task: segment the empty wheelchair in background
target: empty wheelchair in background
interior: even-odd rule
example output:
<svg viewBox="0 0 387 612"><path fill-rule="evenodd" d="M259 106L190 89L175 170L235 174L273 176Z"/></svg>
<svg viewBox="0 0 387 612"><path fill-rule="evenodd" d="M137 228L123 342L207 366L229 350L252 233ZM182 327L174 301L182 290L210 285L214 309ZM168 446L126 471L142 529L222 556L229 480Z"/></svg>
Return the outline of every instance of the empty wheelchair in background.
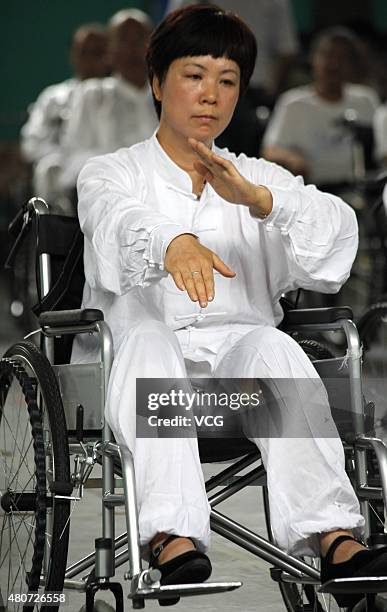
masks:
<svg viewBox="0 0 387 612"><path fill-rule="evenodd" d="M38 342L20 341L7 350L0 363L0 591L3 603L10 610L24 610L25 601L10 601L14 593L25 595L40 593L41 599L36 609L47 611L56 610L60 601L52 601L52 594L72 589L86 593L86 612L92 612L97 590L109 590L114 594L117 612L123 611L123 592L121 584L112 580L118 567L126 564L127 596L135 609L142 609L149 599L165 599L230 591L242 585L236 581L186 585L160 586L158 570L143 569L140 557L133 462L129 451L117 445L104 419L104 404L113 356L112 337L100 311L79 309L83 281L82 236L76 219L50 214L46 202L34 197L24 207L17 222L21 236L32 231L34 239L39 300L35 310L39 317ZM279 549L273 540L264 466L255 445L242 436L236 423L235 437L215 439L198 430L199 449L202 462L233 462L210 478L206 485L211 507L211 526L213 531L269 564L274 586L278 585L287 611L338 610L331 594L351 592L366 594L368 609L383 609L374 594L387 592L387 578L340 580L321 585L318 560L294 557ZM384 543L384 508L387 502L387 448L381 440L373 436L372 407L363 398L361 371L361 346L350 308L327 308L308 310L287 310L282 327L299 340L324 380L345 448L347 470L360 501L366 524L366 536L372 544ZM101 536L95 542L94 550L67 566L68 544L72 510L91 480L101 486ZM217 506L251 484L262 486L267 530L265 534L255 533L218 510ZM91 364L69 364L71 338L78 333L94 334L99 342L100 362ZM347 340L346 352L337 358L318 343L307 338L309 333L341 329ZM126 532L117 536L115 532L115 509L120 506L125 508ZM94 469L102 464L102 477L100 483L90 477Z"/></svg>

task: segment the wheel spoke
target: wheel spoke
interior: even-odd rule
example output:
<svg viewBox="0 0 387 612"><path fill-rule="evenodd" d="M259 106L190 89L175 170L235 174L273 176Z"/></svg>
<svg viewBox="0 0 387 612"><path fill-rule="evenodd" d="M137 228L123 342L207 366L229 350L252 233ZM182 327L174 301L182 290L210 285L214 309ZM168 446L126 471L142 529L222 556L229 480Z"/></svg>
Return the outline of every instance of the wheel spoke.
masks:
<svg viewBox="0 0 387 612"><path fill-rule="evenodd" d="M11 554L12 546L13 543L21 527L21 520L19 523L16 532L13 523L13 514L11 510L11 513L8 515L9 517L10 533L13 529L14 536L13 534L12 540L10 540L9 546L9 550L5 552L3 559L5 559L7 555L7 553ZM16 545L18 548L18 544L16 539ZM2 562L0 562L0 567L1 569Z"/></svg>
<svg viewBox="0 0 387 612"><path fill-rule="evenodd" d="M24 445L27 435L30 431L30 428L28 424L26 423L25 431L23 440L22 445L22 456L24 461L26 460L27 454L31 447L33 441L31 436L31 438L30 441L26 450L24 450ZM19 412L19 416L21 413L21 409ZM18 485L18 481L16 485L17 487Z"/></svg>
<svg viewBox="0 0 387 612"><path fill-rule="evenodd" d="M13 542L15 540L18 551L19 561L19 566L15 577L13 582L11 586L11 592L13 592L18 577L22 567L22 560L20 548L18 544L17 537L17 533L16 533L14 528L13 521L11 521L11 523L14 533ZM12 551L12 549L11 548L10 551L10 555ZM18 532L20 528L19 526L18 530Z"/></svg>
<svg viewBox="0 0 387 612"><path fill-rule="evenodd" d="M32 532L35 526L33 524L29 530L28 529L25 522L21 520L21 522L26 528L28 535L27 543L24 546L25 549L24 554L21 552L19 547L18 546L20 564L19 568L22 574L23 568L24 570L24 574L25 574L24 578L26 579L26 574L24 561L28 550L28 545L32 538ZM27 582L25 579L25 583L27 587ZM23 576L21 578L23 581ZM16 583L16 579L15 577L15 581Z"/></svg>
<svg viewBox="0 0 387 612"><path fill-rule="evenodd" d="M27 488L28 486L35 477L35 474L32 474L27 482L21 491L16 491L17 496L19 496L27 491ZM31 487L29 491L35 493L35 487Z"/></svg>
<svg viewBox="0 0 387 612"><path fill-rule="evenodd" d="M13 433L12 429L6 416L4 415L3 414L3 418L8 426L12 438L13 438L18 451L19 451L21 459L27 469L27 471L29 471L29 467L27 463L26 462L25 456L22 451L19 447L17 443L17 441ZM31 440L28 447L27 452L31 445L32 441L33 440ZM12 470L12 466L11 464L11 468ZM15 456L15 455L16 454L12 455Z"/></svg>

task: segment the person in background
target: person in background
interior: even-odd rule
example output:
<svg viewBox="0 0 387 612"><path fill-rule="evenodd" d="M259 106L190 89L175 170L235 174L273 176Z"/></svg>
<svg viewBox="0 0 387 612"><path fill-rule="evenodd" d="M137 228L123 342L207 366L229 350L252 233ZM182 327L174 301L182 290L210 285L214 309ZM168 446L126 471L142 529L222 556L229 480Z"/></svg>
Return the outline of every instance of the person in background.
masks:
<svg viewBox="0 0 387 612"><path fill-rule="evenodd" d="M380 106L379 106L375 113L373 125L374 132L375 146L375 156L379 165L383 168L387 170L387 105L386 103Z"/></svg>
<svg viewBox="0 0 387 612"><path fill-rule="evenodd" d="M336 191L335 186L354 181L353 151L354 135L350 128L350 124L356 121L362 125L371 126L378 99L376 93L369 87L347 82L352 72L351 68L359 56L358 51L357 39L349 30L342 28L332 28L322 32L314 42L312 55L313 81L310 85L292 89L282 94L275 107L263 139L262 155L268 160L281 164L296 174L302 175L306 180L322 186L329 185L331 190Z"/></svg>
<svg viewBox="0 0 387 612"><path fill-rule="evenodd" d="M97 23L88 23L80 26L73 34L70 52L70 61L74 72L74 76L62 82L49 86L43 90L33 105L27 121L21 131L21 148L24 158L34 165L33 172L33 188L36 194L51 200L57 197L57 176L61 166L62 150L62 138L65 125L70 115L75 90L82 81L95 77L99 78L107 76L109 70L107 55L107 37L104 27Z"/></svg>
<svg viewBox="0 0 387 612"><path fill-rule="evenodd" d="M221 0L211 3L198 0L197 4L214 4L225 10L233 11L247 23L255 35L258 45L258 61L255 65L250 84L243 98L239 101L231 123L217 139L217 144L221 147L226 147L236 153L243 152L248 155L255 156L259 155L261 141L266 123L266 119L278 96L286 87L286 83L290 68L294 63L299 51L299 44L289 0ZM182 6L195 3L188 0L169 0L167 7L167 12ZM257 119L257 107L263 107L264 119Z"/></svg>
<svg viewBox="0 0 387 612"><path fill-rule="evenodd" d="M379 107L375 113L373 126L375 147L375 157L379 168L383 173L379 178L385 182L382 194L384 213L384 217L383 221L384 227L386 227L387 211L387 180L386 182L387 174L387 104L385 103ZM385 281L387 283L386 278Z"/></svg>
<svg viewBox="0 0 387 612"><path fill-rule="evenodd" d="M90 80L78 89L74 103L74 110L67 124L63 141L64 153L64 162L60 183L64 190L74 189L79 171L90 156L112 152L124 146L129 146L150 136L158 125L154 114L151 91L148 84L145 57L149 37L152 27L151 21L147 14L137 9L124 9L113 15L108 25L108 46L110 62L112 67L112 76L99 80Z"/></svg>

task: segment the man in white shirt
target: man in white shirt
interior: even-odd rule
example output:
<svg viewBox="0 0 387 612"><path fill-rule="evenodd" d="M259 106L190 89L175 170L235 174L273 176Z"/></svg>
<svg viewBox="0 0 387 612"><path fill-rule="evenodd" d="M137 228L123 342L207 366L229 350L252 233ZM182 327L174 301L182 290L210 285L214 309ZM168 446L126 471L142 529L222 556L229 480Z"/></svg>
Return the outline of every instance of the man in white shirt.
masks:
<svg viewBox="0 0 387 612"><path fill-rule="evenodd" d="M57 194L57 177L61 162L61 149L64 126L70 115L74 93L81 81L94 77L104 77L108 74L107 54L107 38L104 28L98 24L84 24L77 29L73 36L70 54L70 60L74 70L74 77L44 89L33 105L28 119L21 131L21 148L26 160L34 164L33 188L36 193L50 200Z"/></svg>
<svg viewBox="0 0 387 612"><path fill-rule="evenodd" d="M357 52L356 39L344 29L331 29L321 34L315 46L313 57L314 82L310 86L296 88L284 93L277 103L263 139L263 155L266 159L282 164L296 174L301 174L309 181L320 185L349 182L354 179L354 168L353 151L354 137L351 131L343 125L343 121L350 116L361 124L371 126L377 103L377 96L369 87L347 84L348 64L355 61Z"/></svg>
<svg viewBox="0 0 387 612"><path fill-rule="evenodd" d="M74 110L68 122L64 136L64 157L63 170L60 181L63 188L74 189L78 173L87 159L93 155L112 152L123 146L129 146L150 136L157 125L150 89L148 84L145 60L146 47L151 29L150 17L138 9L121 10L111 18L108 29L110 58L113 71L112 76L101 80L90 80L78 89L74 102Z"/></svg>

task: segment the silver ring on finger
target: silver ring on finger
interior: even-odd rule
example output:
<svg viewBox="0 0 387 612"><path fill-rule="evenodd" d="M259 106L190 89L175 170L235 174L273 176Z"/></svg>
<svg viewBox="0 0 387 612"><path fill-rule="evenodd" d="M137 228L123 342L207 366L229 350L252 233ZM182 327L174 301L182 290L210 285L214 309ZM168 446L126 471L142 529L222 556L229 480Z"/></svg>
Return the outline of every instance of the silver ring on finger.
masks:
<svg viewBox="0 0 387 612"><path fill-rule="evenodd" d="M193 276L201 274L201 272L199 271L192 271L191 274L191 276Z"/></svg>

